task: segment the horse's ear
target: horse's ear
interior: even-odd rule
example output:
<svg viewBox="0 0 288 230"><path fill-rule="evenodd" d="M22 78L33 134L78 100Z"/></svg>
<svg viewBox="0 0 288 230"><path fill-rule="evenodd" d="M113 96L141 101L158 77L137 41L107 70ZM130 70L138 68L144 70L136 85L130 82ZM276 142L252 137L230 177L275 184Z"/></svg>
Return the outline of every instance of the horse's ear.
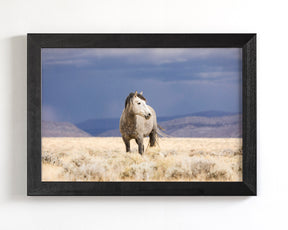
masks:
<svg viewBox="0 0 288 230"><path fill-rule="evenodd" d="M143 91L142 92L141 90L140 95L143 95Z"/></svg>
<svg viewBox="0 0 288 230"><path fill-rule="evenodd" d="M134 96L135 97L137 97L137 93L138 95L137 91L135 91Z"/></svg>

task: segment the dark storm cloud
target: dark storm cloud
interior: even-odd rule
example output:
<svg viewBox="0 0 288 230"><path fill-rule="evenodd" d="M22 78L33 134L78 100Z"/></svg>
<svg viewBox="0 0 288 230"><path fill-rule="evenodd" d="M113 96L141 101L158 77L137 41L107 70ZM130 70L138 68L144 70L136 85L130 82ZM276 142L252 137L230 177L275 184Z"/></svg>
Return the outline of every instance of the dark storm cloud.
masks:
<svg viewBox="0 0 288 230"><path fill-rule="evenodd" d="M144 91L149 103L155 107L158 115L165 116L189 113L204 110L220 110L236 112L241 111L241 49L42 49L42 81L43 117L52 120L56 120L76 122L91 118L112 117L119 117L122 111L125 98L132 90Z"/></svg>

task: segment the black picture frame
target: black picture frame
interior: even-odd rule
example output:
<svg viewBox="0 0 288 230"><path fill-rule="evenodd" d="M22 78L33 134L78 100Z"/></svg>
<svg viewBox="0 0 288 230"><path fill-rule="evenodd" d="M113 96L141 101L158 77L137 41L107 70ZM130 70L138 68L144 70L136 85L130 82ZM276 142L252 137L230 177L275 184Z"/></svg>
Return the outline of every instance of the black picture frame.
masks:
<svg viewBox="0 0 288 230"><path fill-rule="evenodd" d="M87 196L102 195L109 196L114 195L137 196L142 195L165 196L200 195L204 196L211 195L235 195L239 196L250 195L256 195L256 34L27 34L27 46L28 50L27 57L28 66L27 71L28 90L27 95L28 104L27 115L28 122L27 133L28 146L27 153L27 195L32 196ZM41 182L41 48L227 48L229 47L242 48L243 101L243 182Z"/></svg>

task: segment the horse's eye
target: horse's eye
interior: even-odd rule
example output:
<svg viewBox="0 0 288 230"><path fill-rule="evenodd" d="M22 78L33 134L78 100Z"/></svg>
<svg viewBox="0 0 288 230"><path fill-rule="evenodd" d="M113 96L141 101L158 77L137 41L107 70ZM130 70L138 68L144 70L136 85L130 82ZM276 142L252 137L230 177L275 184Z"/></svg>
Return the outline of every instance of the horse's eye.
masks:
<svg viewBox="0 0 288 230"><path fill-rule="evenodd" d="M142 103L139 102L136 104L140 105Z"/></svg>

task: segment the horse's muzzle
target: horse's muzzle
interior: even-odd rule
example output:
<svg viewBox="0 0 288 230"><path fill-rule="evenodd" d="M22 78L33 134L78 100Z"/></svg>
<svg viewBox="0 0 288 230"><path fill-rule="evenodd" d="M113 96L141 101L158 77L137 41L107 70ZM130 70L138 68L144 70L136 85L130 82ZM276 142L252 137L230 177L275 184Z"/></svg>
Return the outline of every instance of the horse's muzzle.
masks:
<svg viewBox="0 0 288 230"><path fill-rule="evenodd" d="M145 115L145 119L147 120L150 119L151 115L150 113L147 115Z"/></svg>

